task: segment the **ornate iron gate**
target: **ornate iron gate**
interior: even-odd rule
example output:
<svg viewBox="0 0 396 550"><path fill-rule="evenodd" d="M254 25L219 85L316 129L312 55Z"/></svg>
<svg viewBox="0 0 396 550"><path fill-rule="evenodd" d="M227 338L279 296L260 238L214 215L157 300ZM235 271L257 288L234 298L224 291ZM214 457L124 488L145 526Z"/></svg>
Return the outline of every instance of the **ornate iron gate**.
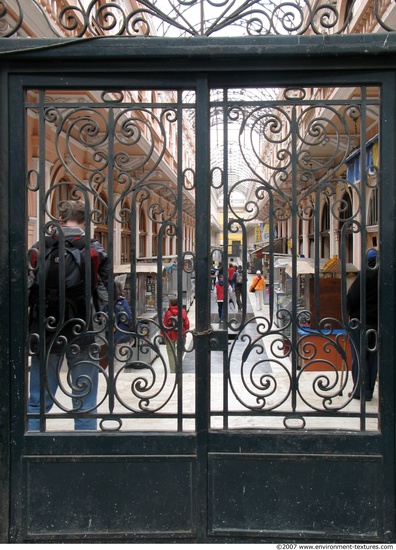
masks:
<svg viewBox="0 0 396 550"><path fill-rule="evenodd" d="M394 318L388 302L393 303L395 130L395 36L345 41L336 38L205 39L182 46L172 40L108 38L102 43L9 42L3 49L1 98L2 142L2 226L7 259L2 261L3 343L2 381L3 505L2 540L12 542L69 540L215 542L258 541L394 541ZM68 315L67 238L78 235L87 250L96 238L94 262L82 252L80 301L85 307L77 314ZM376 260L360 274L363 283L378 275L379 327L366 318L366 290L357 291L363 321L356 321L347 298L353 276L376 250ZM58 241L56 312L49 311L48 245ZM365 353L378 357L378 379L370 396L370 372L363 368ZM232 286L213 287L210 267L219 264ZM113 281L119 282L131 311L109 307L117 298ZM266 287L251 294L257 269L263 272ZM86 232L77 231L76 206L81 203ZM242 284L227 268L234 263L242 265ZM336 62L332 57L342 43L346 47ZM177 300L166 321L169 301ZM313 61L306 56L317 48Z"/></svg>

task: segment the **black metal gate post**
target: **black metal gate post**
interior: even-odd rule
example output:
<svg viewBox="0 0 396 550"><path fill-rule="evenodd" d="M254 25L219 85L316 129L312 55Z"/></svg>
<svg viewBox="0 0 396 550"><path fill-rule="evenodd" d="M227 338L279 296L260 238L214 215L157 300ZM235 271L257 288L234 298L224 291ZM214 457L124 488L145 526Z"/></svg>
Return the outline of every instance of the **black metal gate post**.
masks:
<svg viewBox="0 0 396 550"><path fill-rule="evenodd" d="M197 529L199 542L205 542L207 535L207 506L208 502L207 469L207 437L209 418L210 370L210 353L209 342L211 337L210 322L210 274L208 266L210 265L210 241L208 237L210 233L210 217L208 213L210 209L209 160L210 156L209 115L209 92L207 78L203 77L197 79L197 138L196 208L196 252L197 256L196 269L197 284L196 305L196 375L197 431L197 514L198 522Z"/></svg>
<svg viewBox="0 0 396 550"><path fill-rule="evenodd" d="M394 260L393 255L396 249L385 245L388 235L394 233L396 221L395 210L396 190L396 72L385 75L381 98L382 114L381 123L384 137L381 144L381 152L384 158L389 158L389 162L384 163L381 167L381 182L390 182L389 191L381 193L380 202L380 230L381 240L380 247L384 247L381 259L382 265L380 273L380 295L381 329L379 335L380 357L381 370L379 378L379 391L384 397L380 423L382 434L384 465L384 470L390 473L384 488L384 506L385 525L392 525L395 530L396 491L395 464L396 449L395 428L394 423L390 420L394 415L394 405L391 405L392 397L387 392L387 388L395 388L396 378L394 359L396 351L395 326L395 308L387 306L395 303L395 288L396 282ZM395 532L385 533L385 537L395 542ZM388 330L392 325L394 330Z"/></svg>
<svg viewBox="0 0 396 550"><path fill-rule="evenodd" d="M0 543L7 543L9 532L10 456L10 403L11 393L10 388L11 372L9 358L9 338L10 334L9 317L10 280L8 255L9 245L9 172L8 168L9 158L8 92L8 63L0 66L0 144L0 231L2 235L0 249L0 304L1 343L0 364L1 379L0 390L0 447L1 451L0 466Z"/></svg>

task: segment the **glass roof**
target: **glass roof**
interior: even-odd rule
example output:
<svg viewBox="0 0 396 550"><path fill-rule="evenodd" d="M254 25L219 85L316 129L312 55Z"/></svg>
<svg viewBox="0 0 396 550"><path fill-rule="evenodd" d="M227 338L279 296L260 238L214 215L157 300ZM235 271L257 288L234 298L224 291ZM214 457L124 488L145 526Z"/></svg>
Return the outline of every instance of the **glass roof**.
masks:
<svg viewBox="0 0 396 550"><path fill-rule="evenodd" d="M351 32L349 25L357 9L354 2L337 2L333 0L140 0L141 10L136 9L136 22L139 15L151 23L140 30L146 34L171 37L200 36L214 36L218 37L282 35L327 34ZM386 31L395 30L395 18L382 20L380 10L373 6L373 13L379 25Z"/></svg>
<svg viewBox="0 0 396 550"><path fill-rule="evenodd" d="M159 23L157 30L158 34L164 36L202 35L231 36L238 36L260 34L266 28L265 35L272 27L273 14L277 12L276 19L287 21L291 24L299 8L291 6L294 3L268 0L231 0L182 0L178 1L170 0L154 0L150 3L143 0L139 3L143 5L152 4L158 11L158 17L162 17L160 13L166 15ZM297 0L296 4L300 7L301 2Z"/></svg>
<svg viewBox="0 0 396 550"><path fill-rule="evenodd" d="M227 169L228 194L234 202L243 201L247 203L252 200L256 202L255 191L257 186L261 184L255 174L262 176L262 165L257 158L257 154L261 155L260 146L260 136L264 135L263 125L265 122L253 116L242 121L240 116L234 118L224 114L223 105L223 90L216 89L211 91L211 155L212 183L215 196L220 207L223 200L223 188L221 184L221 169ZM275 100L279 93L277 88L240 88L227 90L227 105L246 106L250 109L255 105ZM227 116L226 139L224 135L224 116ZM224 143L225 138L228 142L226 151ZM251 171L251 166L255 168L255 173ZM224 159L226 159L226 167L224 167Z"/></svg>

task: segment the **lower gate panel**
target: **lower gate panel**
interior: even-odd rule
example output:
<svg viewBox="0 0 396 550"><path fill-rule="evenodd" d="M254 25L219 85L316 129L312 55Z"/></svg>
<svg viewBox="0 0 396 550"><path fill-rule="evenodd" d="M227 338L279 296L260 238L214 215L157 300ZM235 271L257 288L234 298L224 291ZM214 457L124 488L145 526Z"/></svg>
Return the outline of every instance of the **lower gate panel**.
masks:
<svg viewBox="0 0 396 550"><path fill-rule="evenodd" d="M381 534L381 476L382 460L380 456L325 456L230 454L211 454L209 460L209 502L210 534L215 535L257 537L308 538L324 540L340 536L344 539L363 540L376 540Z"/></svg>
<svg viewBox="0 0 396 550"><path fill-rule="evenodd" d="M194 489L195 463L193 457L80 457L51 456L47 457L27 457L25 461L28 491L25 512L26 538L63 536L72 537L79 534L89 538L95 535L128 534L164 536L177 535L189 536L193 533L194 515Z"/></svg>

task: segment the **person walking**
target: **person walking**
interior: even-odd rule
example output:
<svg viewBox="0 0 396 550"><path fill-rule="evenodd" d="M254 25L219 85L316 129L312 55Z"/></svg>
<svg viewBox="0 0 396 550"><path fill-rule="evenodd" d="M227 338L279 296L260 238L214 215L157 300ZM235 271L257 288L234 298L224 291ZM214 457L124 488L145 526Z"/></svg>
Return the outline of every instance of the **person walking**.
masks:
<svg viewBox="0 0 396 550"><path fill-rule="evenodd" d="M41 404L43 400L45 413L49 412L53 407L57 390L60 386L64 393L72 396L73 413L78 413L74 418L74 429L79 430L96 430L97 424L96 418L87 414L89 412L96 413L99 365L99 358L95 361L95 338L93 328L93 316L108 299L108 271L109 261L105 251L98 241L90 240L90 248L86 250L85 224L85 201L70 201L63 206L59 222L53 222L57 233L52 237L46 237L45 253L45 288L39 288L39 271L38 262L39 242L32 247L31 264L28 276L29 306L29 348L31 356L30 375L30 390L28 402L28 430L40 430ZM69 394L60 378L61 368L65 358L69 374L67 379L71 389ZM85 274L91 272L89 304L86 303L86 287ZM45 312L40 309L40 297L45 291ZM91 265L89 271L85 269L87 260ZM44 356L40 356L44 339ZM65 268L62 274L60 264Z"/></svg>
<svg viewBox="0 0 396 550"><path fill-rule="evenodd" d="M242 310L242 299L243 285L245 281L243 270L241 265L239 265L236 271L233 276L231 284L233 289L234 289L238 308L240 310Z"/></svg>
<svg viewBox="0 0 396 550"><path fill-rule="evenodd" d="M365 325L366 337L363 338L364 346L362 350L362 354L360 357L361 323L363 323L361 316L361 304L360 300L361 284L361 273L359 273L349 289L347 296L347 310L351 323L355 320L359 321L359 328L350 330L350 335L352 342L352 376L354 384L354 390L348 395L356 399L360 399L361 393L362 369L364 369L365 389L365 401L371 401L373 394L377 376L378 364L378 269L376 265L377 259L377 253L375 249L370 249L367 255L366 276L366 306Z"/></svg>
<svg viewBox="0 0 396 550"><path fill-rule="evenodd" d="M264 301L263 297L264 297L265 282L264 278L261 274L261 270L257 270L255 276L252 281L249 291L255 293L256 301L256 308L259 312L262 309Z"/></svg>
<svg viewBox="0 0 396 550"><path fill-rule="evenodd" d="M223 322L224 318L223 317L224 295L224 278L222 274L221 274L217 277L219 277L218 281L215 286L216 293L216 297L218 306L219 322Z"/></svg>
<svg viewBox="0 0 396 550"><path fill-rule="evenodd" d="M114 314L115 318L114 335L114 343L119 344L128 343L132 340L130 332L133 320L129 304L124 296L121 283L117 281L114 284ZM108 306L107 304L102 307L102 311L108 315Z"/></svg>
<svg viewBox="0 0 396 550"><path fill-rule="evenodd" d="M233 276L236 270L233 264L231 263L230 262L228 269L228 283L231 284Z"/></svg>
<svg viewBox="0 0 396 550"><path fill-rule="evenodd" d="M216 274L217 270L214 262L212 262L211 273L211 290L214 291L216 282Z"/></svg>
<svg viewBox="0 0 396 550"><path fill-rule="evenodd" d="M162 332L163 337L164 335L169 361L169 368L171 373L176 373L177 361L177 355L179 336L179 328L181 328L183 345L184 348L185 334L190 329L190 322L184 307L181 311L181 319L182 323L181 327L178 327L179 312L178 299L175 297L169 299L169 305L167 310L165 313L163 321L163 325L167 330Z"/></svg>

